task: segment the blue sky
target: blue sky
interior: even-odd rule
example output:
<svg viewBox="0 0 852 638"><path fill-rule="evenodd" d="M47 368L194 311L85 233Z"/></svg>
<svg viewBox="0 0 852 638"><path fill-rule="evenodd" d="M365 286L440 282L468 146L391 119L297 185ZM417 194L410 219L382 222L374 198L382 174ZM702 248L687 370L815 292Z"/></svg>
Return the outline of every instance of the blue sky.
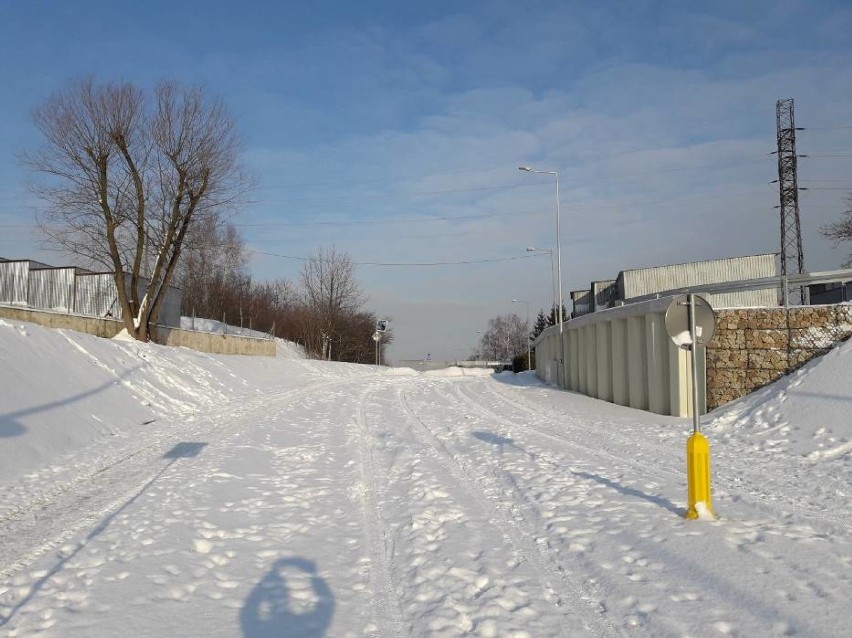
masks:
<svg viewBox="0 0 852 638"><path fill-rule="evenodd" d="M846 255L819 235L819 227L839 217L852 184L852 127L852 98L852 8L843 2L316 2L4 1L0 6L0 87L0 256L39 256L54 264L62 258L42 253L30 225L38 204L27 193L16 152L40 143L28 112L69 79L87 74L149 85L163 77L201 85L224 98L237 118L244 140L244 162L259 182L251 204L235 219L253 253L251 267L255 279L298 278L302 258L331 245L353 257L371 309L390 317L396 337L391 359L465 356L491 316L527 310L510 299L529 300L532 314L551 303L549 258L528 256L525 247L555 248L555 199L553 178L519 173L518 164L560 172L564 292L588 286L591 280L612 278L624 268L779 251L777 193L774 189L775 100L795 97L800 151L813 156L800 164L802 220L806 269L835 269ZM490 260L504 261L448 266L369 265Z"/></svg>

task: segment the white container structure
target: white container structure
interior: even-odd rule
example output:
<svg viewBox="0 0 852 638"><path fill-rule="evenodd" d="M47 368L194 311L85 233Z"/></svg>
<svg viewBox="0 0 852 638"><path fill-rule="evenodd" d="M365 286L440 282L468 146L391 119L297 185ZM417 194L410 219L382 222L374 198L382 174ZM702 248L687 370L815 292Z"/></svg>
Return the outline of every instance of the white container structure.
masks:
<svg viewBox="0 0 852 638"><path fill-rule="evenodd" d="M570 292L573 306L572 319L589 313L593 311L592 299L590 290L576 290Z"/></svg>
<svg viewBox="0 0 852 638"><path fill-rule="evenodd" d="M657 294L693 286L779 276L775 253L757 255L627 270L620 272L617 280L619 298L628 304ZM778 305L778 290L774 287L758 290L747 290L717 294L703 293L713 308L748 307L773 307Z"/></svg>
<svg viewBox="0 0 852 638"><path fill-rule="evenodd" d="M592 281L591 288L592 312L596 312L602 310L613 307L618 299L618 291L617 280L613 279L612 280Z"/></svg>

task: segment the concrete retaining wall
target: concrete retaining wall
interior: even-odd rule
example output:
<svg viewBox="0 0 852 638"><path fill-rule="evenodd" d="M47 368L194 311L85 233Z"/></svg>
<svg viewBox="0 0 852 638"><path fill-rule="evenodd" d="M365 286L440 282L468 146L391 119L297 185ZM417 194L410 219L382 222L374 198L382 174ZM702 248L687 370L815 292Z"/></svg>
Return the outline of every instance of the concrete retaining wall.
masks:
<svg viewBox="0 0 852 638"><path fill-rule="evenodd" d="M627 305L579 317L565 323L561 340L558 326L552 326L540 334L535 343L537 375L546 382L611 402L657 413L678 416L691 416L691 354L674 346L665 329L664 316L672 297ZM698 347L699 414L743 396L774 381L852 336L852 304L837 305L782 308L742 308L717 310L716 334L706 348Z"/></svg>
<svg viewBox="0 0 852 638"><path fill-rule="evenodd" d="M565 323L561 340L558 326L553 326L541 333L535 342L537 375L549 383L611 402L666 415L687 416L692 414L690 353L676 347L665 332L664 315L672 299L666 298L613 308L581 316ZM704 349L699 347L699 413L705 413L704 382Z"/></svg>
<svg viewBox="0 0 852 638"><path fill-rule="evenodd" d="M275 356L276 348L274 340L257 339L235 335L189 331L174 328L158 327L158 334L161 345L184 347L205 353L271 356ZM123 321L111 319L87 317L4 306L0 306L0 317L18 321L24 321L51 328L59 328L72 330L106 338L112 338L125 328Z"/></svg>

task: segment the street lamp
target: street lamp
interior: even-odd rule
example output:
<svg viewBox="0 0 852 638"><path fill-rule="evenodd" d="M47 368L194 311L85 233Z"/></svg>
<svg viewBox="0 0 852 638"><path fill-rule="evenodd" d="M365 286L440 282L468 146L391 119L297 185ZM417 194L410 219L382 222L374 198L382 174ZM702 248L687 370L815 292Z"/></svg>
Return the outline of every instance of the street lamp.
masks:
<svg viewBox="0 0 852 638"><path fill-rule="evenodd" d="M528 364L527 371L531 370L531 346L529 336L529 301L525 300L511 299L512 303L524 303L526 306L526 325L527 331L526 338L528 346Z"/></svg>
<svg viewBox="0 0 852 638"><path fill-rule="evenodd" d="M553 249L547 249L531 247L527 247L525 251L533 253L540 254L546 253L549 254L551 263L551 290L552 298L551 307L553 311L555 311L557 294L556 290L555 271L553 259Z"/></svg>
<svg viewBox="0 0 852 638"><path fill-rule="evenodd" d="M560 384L559 376L562 366L563 354L562 356L563 312L562 287L561 256L560 208L559 187L559 177L557 171L545 171L535 170L527 166L520 166L519 170L532 173L554 175L556 184L556 229L557 251L558 304L558 318L560 338L560 342L559 365L557 365L557 380Z"/></svg>

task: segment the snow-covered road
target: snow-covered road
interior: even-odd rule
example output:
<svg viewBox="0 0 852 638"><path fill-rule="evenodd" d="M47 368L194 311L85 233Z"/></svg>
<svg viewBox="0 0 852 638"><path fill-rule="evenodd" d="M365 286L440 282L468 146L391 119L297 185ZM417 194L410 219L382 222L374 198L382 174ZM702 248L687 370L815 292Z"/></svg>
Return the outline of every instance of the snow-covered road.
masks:
<svg viewBox="0 0 852 638"><path fill-rule="evenodd" d="M139 430L124 431L9 484L0 494L0 626L9 636L544 636L843 636L852 621L852 551L847 462L820 464L792 454L772 435L771 403L763 403L764 443L748 442L733 426L749 407L719 417L707 428L713 450L716 521L684 521L686 421L639 412L541 386L524 375L466 377L378 374L363 366L356 374L321 374L315 366L302 384L248 396L182 417L161 418Z"/></svg>

